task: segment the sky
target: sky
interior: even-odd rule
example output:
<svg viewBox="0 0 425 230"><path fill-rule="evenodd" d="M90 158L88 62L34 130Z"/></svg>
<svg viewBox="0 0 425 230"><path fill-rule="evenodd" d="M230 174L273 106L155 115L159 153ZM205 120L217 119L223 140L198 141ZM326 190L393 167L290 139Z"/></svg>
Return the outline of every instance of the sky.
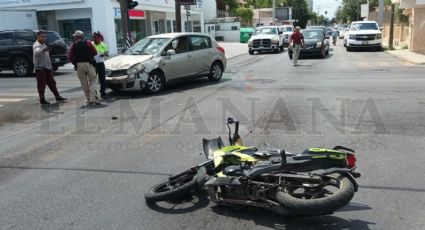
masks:
<svg viewBox="0 0 425 230"><path fill-rule="evenodd" d="M338 7L341 3L341 0L313 0L313 11L330 19L334 17L335 17L335 13ZM328 12L326 16L325 14L325 10L326 11Z"/></svg>

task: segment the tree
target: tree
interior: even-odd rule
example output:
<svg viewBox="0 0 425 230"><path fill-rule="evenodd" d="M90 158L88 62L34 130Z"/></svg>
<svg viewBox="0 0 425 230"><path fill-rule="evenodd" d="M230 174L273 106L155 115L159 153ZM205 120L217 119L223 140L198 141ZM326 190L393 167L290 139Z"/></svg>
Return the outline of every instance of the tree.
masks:
<svg viewBox="0 0 425 230"><path fill-rule="evenodd" d="M229 7L229 11L231 12L235 12L236 10L239 6L239 4L237 0L226 0L224 1L226 6L227 4Z"/></svg>
<svg viewBox="0 0 425 230"><path fill-rule="evenodd" d="M252 19L254 14L252 10L249 8L240 7L235 10L235 12L236 16L240 18L242 26L252 26Z"/></svg>

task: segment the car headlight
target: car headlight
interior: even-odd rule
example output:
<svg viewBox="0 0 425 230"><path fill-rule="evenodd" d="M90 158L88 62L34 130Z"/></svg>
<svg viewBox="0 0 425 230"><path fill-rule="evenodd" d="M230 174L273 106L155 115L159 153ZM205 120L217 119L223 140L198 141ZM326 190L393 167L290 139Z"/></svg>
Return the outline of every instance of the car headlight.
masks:
<svg viewBox="0 0 425 230"><path fill-rule="evenodd" d="M110 77L112 74L112 70L106 69L105 68L105 73L106 77Z"/></svg>
<svg viewBox="0 0 425 230"><path fill-rule="evenodd" d="M382 35L380 34L376 34L375 38L377 39L381 39L382 37Z"/></svg>
<svg viewBox="0 0 425 230"><path fill-rule="evenodd" d="M349 39L356 39L356 35L349 35Z"/></svg>
<svg viewBox="0 0 425 230"><path fill-rule="evenodd" d="M322 46L322 42L317 42L316 45L316 47L321 47Z"/></svg>
<svg viewBox="0 0 425 230"><path fill-rule="evenodd" d="M279 43L279 38L278 37L274 37L273 39L272 37L272 43Z"/></svg>
<svg viewBox="0 0 425 230"><path fill-rule="evenodd" d="M130 68L127 70L127 74L132 75L130 74L135 74L141 72L143 69L144 71L144 66L140 63L135 65L134 65Z"/></svg>
<svg viewBox="0 0 425 230"><path fill-rule="evenodd" d="M252 46L253 44L253 40L249 40L248 42L248 46Z"/></svg>

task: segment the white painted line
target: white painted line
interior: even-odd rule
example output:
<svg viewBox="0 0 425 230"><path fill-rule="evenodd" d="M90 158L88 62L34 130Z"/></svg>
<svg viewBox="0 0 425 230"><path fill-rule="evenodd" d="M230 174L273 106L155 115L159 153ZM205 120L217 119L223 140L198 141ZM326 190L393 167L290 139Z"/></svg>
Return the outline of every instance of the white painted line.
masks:
<svg viewBox="0 0 425 230"><path fill-rule="evenodd" d="M0 102L17 102L25 100L27 98L0 98Z"/></svg>

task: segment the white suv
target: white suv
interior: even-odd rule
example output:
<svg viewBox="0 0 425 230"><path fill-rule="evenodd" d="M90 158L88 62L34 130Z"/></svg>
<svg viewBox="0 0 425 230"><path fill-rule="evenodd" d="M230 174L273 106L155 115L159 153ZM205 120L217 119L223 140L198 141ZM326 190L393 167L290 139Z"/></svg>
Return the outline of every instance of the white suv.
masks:
<svg viewBox="0 0 425 230"><path fill-rule="evenodd" d="M289 46L289 39L294 31L294 27L291 25L283 25L279 27L279 28L282 33L284 44L284 46Z"/></svg>
<svg viewBox="0 0 425 230"><path fill-rule="evenodd" d="M261 27L257 27L252 36L249 40L248 42L249 54L253 55L255 51L261 52L262 51L273 51L276 53L278 53L284 49L284 42L283 38L282 33L277 26L265 26Z"/></svg>
<svg viewBox="0 0 425 230"><path fill-rule="evenodd" d="M382 50L382 33L378 25L375 21L356 21L351 23L349 31L346 33L344 41L347 51L349 51L356 47L362 48L366 48L370 47L375 48L378 50Z"/></svg>

